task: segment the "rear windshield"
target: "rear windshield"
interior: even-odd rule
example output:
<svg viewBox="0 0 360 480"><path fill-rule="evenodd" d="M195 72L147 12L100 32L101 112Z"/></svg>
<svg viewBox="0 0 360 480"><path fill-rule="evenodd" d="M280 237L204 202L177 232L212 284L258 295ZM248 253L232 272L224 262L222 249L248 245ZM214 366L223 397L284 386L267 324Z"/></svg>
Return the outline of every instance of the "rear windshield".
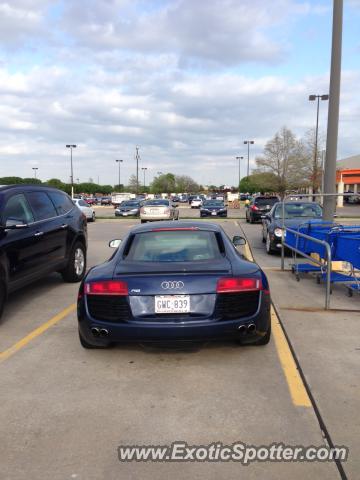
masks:
<svg viewBox="0 0 360 480"><path fill-rule="evenodd" d="M129 252L127 256L127 260L149 262L188 262L212 260L221 258L221 254L215 232L205 231L163 231L159 232L154 231L136 234L131 244Z"/></svg>
<svg viewBox="0 0 360 480"><path fill-rule="evenodd" d="M122 207L126 206L124 207L130 207L134 206L135 207L139 206L139 202L137 201L123 201L121 205Z"/></svg>
<svg viewBox="0 0 360 480"><path fill-rule="evenodd" d="M212 200L210 201L205 201L203 204L204 207L213 206L222 206L224 205L223 201L219 200Z"/></svg>
<svg viewBox="0 0 360 480"><path fill-rule="evenodd" d="M155 200L150 200L146 201L145 205L150 206L148 205L157 206L169 206L169 201L167 200L157 199L153 199Z"/></svg>
<svg viewBox="0 0 360 480"><path fill-rule="evenodd" d="M262 206L269 205L273 205L277 202L279 201L277 197L268 197L266 198L258 198L254 199L254 203L257 205Z"/></svg>
<svg viewBox="0 0 360 480"><path fill-rule="evenodd" d="M322 207L318 204L300 203L298 204L285 204L285 218L307 217L308 218L320 218L322 215ZM282 203L275 208L274 214L275 218L282 218Z"/></svg>

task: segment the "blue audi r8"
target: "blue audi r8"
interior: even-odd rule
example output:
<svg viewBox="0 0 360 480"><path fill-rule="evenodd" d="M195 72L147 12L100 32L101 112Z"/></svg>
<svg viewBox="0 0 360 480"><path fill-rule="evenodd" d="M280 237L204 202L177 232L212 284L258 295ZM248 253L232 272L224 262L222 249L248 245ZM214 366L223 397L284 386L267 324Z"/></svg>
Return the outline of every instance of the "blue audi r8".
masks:
<svg viewBox="0 0 360 480"><path fill-rule="evenodd" d="M201 341L216 339L234 339L242 343L262 345L269 343L271 333L269 288L266 276L257 264L246 260L236 248L247 241L241 236L235 236L232 242L220 226L211 223L195 222L158 222L134 227L123 240L112 240L109 245L117 249L108 261L91 269L81 283L78 298L78 320L80 341L83 348L104 348L116 342Z"/></svg>

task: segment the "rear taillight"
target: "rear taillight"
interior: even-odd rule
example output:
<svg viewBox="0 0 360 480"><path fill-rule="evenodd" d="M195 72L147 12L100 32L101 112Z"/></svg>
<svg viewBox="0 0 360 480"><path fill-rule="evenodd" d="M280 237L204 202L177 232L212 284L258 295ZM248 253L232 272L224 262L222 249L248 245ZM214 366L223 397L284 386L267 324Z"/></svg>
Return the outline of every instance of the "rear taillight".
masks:
<svg viewBox="0 0 360 480"><path fill-rule="evenodd" d="M251 210L254 211L260 210L259 209L256 205L252 205L254 206L251 206Z"/></svg>
<svg viewBox="0 0 360 480"><path fill-rule="evenodd" d="M222 278L218 280L217 285L217 293L229 293L249 291L256 291L262 289L262 284L261 279L251 278L239 278L231 277L229 278Z"/></svg>
<svg viewBox="0 0 360 480"><path fill-rule="evenodd" d="M127 283L123 281L108 280L106 281L98 281L90 282L85 284L85 293L88 295L121 295L125 296L128 295L128 287Z"/></svg>

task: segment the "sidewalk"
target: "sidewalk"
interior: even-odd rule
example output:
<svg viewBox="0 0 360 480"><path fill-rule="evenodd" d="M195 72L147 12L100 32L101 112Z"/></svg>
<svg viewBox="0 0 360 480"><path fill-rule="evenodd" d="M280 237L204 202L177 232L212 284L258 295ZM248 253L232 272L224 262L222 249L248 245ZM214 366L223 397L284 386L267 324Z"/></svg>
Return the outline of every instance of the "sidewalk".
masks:
<svg viewBox="0 0 360 480"><path fill-rule="evenodd" d="M254 235L248 225L241 224L249 239L256 260L268 276L273 302L290 341L323 420L334 444L348 446L350 450L349 459L343 466L349 479L360 478L360 444L359 440L360 424L359 408L360 400L360 296L356 295L352 298L346 297L344 288L334 286L331 298L331 311L323 311L325 289L324 285L317 285L313 278L304 275L298 283L290 271L280 271L280 257L273 257L272 267L255 240L250 239ZM291 259L286 257L286 268Z"/></svg>

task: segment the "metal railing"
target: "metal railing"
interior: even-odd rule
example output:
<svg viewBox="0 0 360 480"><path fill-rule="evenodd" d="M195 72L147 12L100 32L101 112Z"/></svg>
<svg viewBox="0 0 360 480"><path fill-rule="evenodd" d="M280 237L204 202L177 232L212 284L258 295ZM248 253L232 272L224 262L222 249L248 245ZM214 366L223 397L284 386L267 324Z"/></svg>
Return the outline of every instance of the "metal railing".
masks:
<svg viewBox="0 0 360 480"><path fill-rule="evenodd" d="M322 197L327 196L338 197L342 196L345 197L358 196L358 193L322 193L300 194L296 194L292 193L294 194L289 194L285 196L282 202L282 227L281 248L281 269L284 270L285 261L285 257L284 240L285 216L285 207L286 199L289 199L291 197L298 196L302 198Z"/></svg>
<svg viewBox="0 0 360 480"><path fill-rule="evenodd" d="M330 196L337 198L341 196L345 197L358 196L358 193L348 193L328 193L294 194L289 194L285 196L282 202L282 224L281 247L281 270L284 270L285 266L285 247L310 260L314 263L326 268L326 282L325 305L326 310L330 308L331 277L332 266L331 253L331 247L328 243L290 228L285 227L285 209L286 199L296 196L308 198ZM324 246L326 251L326 261L325 265L321 260L318 260L310 256L296 248L285 243L285 230L297 236L297 239L301 237Z"/></svg>
<svg viewBox="0 0 360 480"><path fill-rule="evenodd" d="M331 279L332 266L331 249L330 245L325 241L318 239L293 229L285 227L285 230L291 233L296 236L296 245L298 245L298 239L303 238L309 240L314 243L316 243L325 247L326 255L326 259L325 263L312 257L304 252L295 247L288 245L284 240L283 246L306 258L310 260L321 267L326 269L326 282L325 305L325 310L330 308ZM296 261L296 255L295 257L295 263Z"/></svg>

